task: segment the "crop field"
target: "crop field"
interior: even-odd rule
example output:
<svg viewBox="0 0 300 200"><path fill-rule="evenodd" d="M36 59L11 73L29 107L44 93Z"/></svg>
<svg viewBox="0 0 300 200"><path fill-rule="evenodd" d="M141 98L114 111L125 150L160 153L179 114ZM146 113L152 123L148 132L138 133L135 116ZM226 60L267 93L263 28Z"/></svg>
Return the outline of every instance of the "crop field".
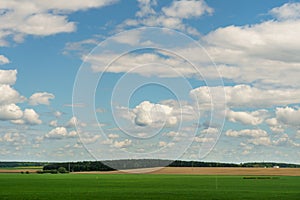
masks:
<svg viewBox="0 0 300 200"><path fill-rule="evenodd" d="M217 175L206 175L150 174L52 174L12 174L2 173L0 176L0 199L26 199L30 200L45 199L106 199L200 199L299 199L300 195L300 176L239 176Z"/></svg>

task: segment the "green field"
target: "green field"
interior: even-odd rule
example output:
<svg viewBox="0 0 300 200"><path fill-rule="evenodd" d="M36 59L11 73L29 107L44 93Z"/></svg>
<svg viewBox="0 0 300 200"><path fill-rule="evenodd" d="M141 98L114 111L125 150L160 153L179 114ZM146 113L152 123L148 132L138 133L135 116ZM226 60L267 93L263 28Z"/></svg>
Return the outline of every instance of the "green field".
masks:
<svg viewBox="0 0 300 200"><path fill-rule="evenodd" d="M269 179L246 179L240 176L207 176L185 175L117 175L56 174L58 175L42 174L0 174L0 199L26 199L30 200L45 199L107 199L117 199L121 200L126 199L277 199L300 199L300 177L269 177Z"/></svg>

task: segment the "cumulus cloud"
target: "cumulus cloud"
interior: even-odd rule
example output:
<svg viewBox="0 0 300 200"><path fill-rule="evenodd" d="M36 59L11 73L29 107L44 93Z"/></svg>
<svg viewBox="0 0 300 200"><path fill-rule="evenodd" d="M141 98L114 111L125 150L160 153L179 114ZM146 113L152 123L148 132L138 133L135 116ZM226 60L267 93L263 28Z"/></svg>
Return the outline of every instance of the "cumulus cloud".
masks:
<svg viewBox="0 0 300 200"><path fill-rule="evenodd" d="M32 95L29 99L29 104L32 105L50 105L50 100L55 98L55 96L53 94L45 92L39 92L41 93L36 93Z"/></svg>
<svg viewBox="0 0 300 200"><path fill-rule="evenodd" d="M23 113L23 114L22 118L15 120L10 121L15 124L21 124L34 125L38 125L42 123L43 122L39 119L39 115L34 111L36 110L30 109L25 109Z"/></svg>
<svg viewBox="0 0 300 200"><path fill-rule="evenodd" d="M231 137L245 137L250 138L245 141L249 144L258 145L268 146L272 144L272 142L268 134L265 130L259 129L246 129L237 131L233 130L230 130L226 131L225 135Z"/></svg>
<svg viewBox="0 0 300 200"><path fill-rule="evenodd" d="M134 73L139 74L143 76L149 76L153 75L161 77L178 77L180 74L188 76L192 76L197 74L197 70L185 60L181 58L175 56L170 53L159 50L155 50L152 52L148 52L137 54L134 53L125 55L119 57L117 53L111 53L104 55L106 56L96 54L90 55L86 58L86 62L90 63L91 67L94 72L103 72L103 71L115 73ZM135 44L134 42L139 42L139 38L136 39L133 35L128 38L117 37L116 40L117 42L126 43L124 42ZM106 67L108 63L118 57L118 59L107 68ZM172 70L165 66L171 66L177 70ZM146 64L149 66L147 67L140 67ZM133 43L130 41L134 41ZM136 68L133 70L131 69Z"/></svg>
<svg viewBox="0 0 300 200"><path fill-rule="evenodd" d="M10 60L6 57L4 55L0 55L0 65L2 65L10 63ZM2 71L2 70L1 69L1 71ZM0 74L0 76L1 76L1 75ZM0 80L1 80L1 79L0 78Z"/></svg>
<svg viewBox="0 0 300 200"><path fill-rule="evenodd" d="M300 90L296 89L262 89L247 85L236 85L232 86L219 87L221 86L213 87L209 87L205 86L193 89L190 93L191 97L193 98L202 106L213 104L219 104L223 102L229 107L250 107L254 108L259 107L272 107L276 105L286 105L295 103L299 103ZM224 94L225 92L226 99L219 94Z"/></svg>
<svg viewBox="0 0 300 200"><path fill-rule="evenodd" d="M200 0L195 1L191 0L182 0L180 1L173 1L170 7L166 7L162 8L163 13L167 16L174 17L183 18L187 18L198 17L203 15L207 13L212 15L213 9L207 5L204 1Z"/></svg>
<svg viewBox="0 0 300 200"><path fill-rule="evenodd" d="M14 85L17 79L17 70L0 70L0 84L3 85Z"/></svg>
<svg viewBox="0 0 300 200"><path fill-rule="evenodd" d="M173 108L170 107L165 105L157 104L150 103L149 101L144 101L133 109L133 113L135 114L134 121L136 125L141 126L148 126L152 124L152 123L156 123L160 122L164 123L167 122L165 121L173 123L171 125L177 124L177 120L172 116L171 115Z"/></svg>
<svg viewBox="0 0 300 200"><path fill-rule="evenodd" d="M287 3L283 5L284 6L273 8L270 12L270 14L276 17L277 19L282 20L292 20L299 19L300 17L300 3Z"/></svg>
<svg viewBox="0 0 300 200"><path fill-rule="evenodd" d="M195 142L200 143L210 143L215 141L215 138L211 138L201 137L195 137L194 140Z"/></svg>
<svg viewBox="0 0 300 200"><path fill-rule="evenodd" d="M34 125L36 124L40 124L43 122L39 119L39 115L34 111L36 110L30 109L25 109L24 113L23 118L26 123Z"/></svg>
<svg viewBox="0 0 300 200"><path fill-rule="evenodd" d="M14 124L18 124L35 125L41 124L42 122L39 118L39 116L34 109L25 109L23 112L22 109L16 104L24 102L26 98L20 95L18 91L16 91L13 87L17 79L17 70L0 70L0 95L1 93L0 100L0 120L5 121L9 121ZM33 99L31 98L30 102Z"/></svg>
<svg viewBox="0 0 300 200"><path fill-rule="evenodd" d="M52 139L58 139L71 138L77 136L77 132L75 131L68 132L68 130L64 127L57 127L48 132L45 136L45 138Z"/></svg>
<svg viewBox="0 0 300 200"><path fill-rule="evenodd" d="M210 127L201 131L202 134L218 134L219 132L220 131L216 128Z"/></svg>
<svg viewBox="0 0 300 200"><path fill-rule="evenodd" d="M200 38L200 42L204 47L216 64L220 74L216 73L210 59L206 56L200 55L199 52L187 45L173 51L178 52L182 56L188 55L191 61L202 68L205 78L213 79L221 77L232 81L239 84L250 84L256 86L267 88L298 88L300 85L299 79L300 73L300 60L298 54L300 50L300 41L298 36L300 35L300 18L292 20L283 20L273 19L255 24L251 24L240 26L233 25L219 28L210 32L206 35ZM195 17L199 9L195 12L191 12L197 5L188 9L180 4L197 4L209 13L205 7L204 1L175 1L171 5L164 7L165 13L162 11L155 11L155 1L140 1L140 6L146 9L139 13L137 19L126 20L122 26L137 26L141 25L156 26L161 26L184 30L189 29L182 22L183 17ZM126 72L132 68L132 63L141 63L143 58L146 64L153 60L159 63L168 63L175 67L181 73L190 77L195 77L197 72L188 68L186 63L179 63L176 59L171 57L167 59L163 56L137 55L124 59L114 67L108 68L109 72L117 73L122 72ZM96 57L88 58L95 72L103 71L108 62L120 54L113 54L97 58ZM179 76L166 69L161 67L154 70L150 69L138 73L145 76L150 75L155 75L169 77ZM293 10L286 13L295 13L290 15L297 15L299 3L289 3L272 10ZM139 34L134 34L128 41L120 37L120 42L130 44L142 43L141 38ZM192 32L197 32L197 30L189 30Z"/></svg>
<svg viewBox="0 0 300 200"><path fill-rule="evenodd" d="M88 132L84 132L80 133L80 138L79 143L82 144L92 144L97 142L101 137L101 136L97 134L93 134Z"/></svg>
<svg viewBox="0 0 300 200"><path fill-rule="evenodd" d="M57 120L53 120L49 122L49 126L53 127L57 127L58 125L58 121Z"/></svg>
<svg viewBox="0 0 300 200"><path fill-rule="evenodd" d="M74 12L81 10L84 10L92 8L99 8L116 2L116 0L111 1L107 0L90 0L84 1L76 0L71 3L65 0L59 1L47 2L35 0L31 1L26 0L21 2L16 0L1 0L0 10L2 11L0 17L0 21L2 22L0 30L0 46L4 46L8 44L6 40L8 37L12 37L14 41L19 42L23 41L24 36L29 35L45 36L60 33L68 32L72 32L76 30L76 26L75 22L70 22L68 19L68 14Z"/></svg>
<svg viewBox="0 0 300 200"><path fill-rule="evenodd" d="M53 111L53 115L57 118L61 117L63 113L59 111L55 111L54 113Z"/></svg>
<svg viewBox="0 0 300 200"><path fill-rule="evenodd" d="M115 139L119 138L119 135L117 134L109 134L108 137L110 139Z"/></svg>
<svg viewBox="0 0 300 200"><path fill-rule="evenodd" d="M199 35L199 32L195 29L187 25L183 21L183 19L196 18L202 16L206 14L211 14L214 10L206 4L204 0L188 0L174 1L171 5L163 7L160 11L156 11L154 7L158 4L156 0L138 0L140 10L136 12L136 19L128 19L123 22L119 27L119 28L139 26L141 25L148 26L157 26L171 28L187 32L194 35Z"/></svg>
<svg viewBox="0 0 300 200"><path fill-rule="evenodd" d="M125 148L131 145L132 143L132 141L128 139L126 139L122 141L115 141L113 144L114 147L119 148Z"/></svg>
<svg viewBox="0 0 300 200"><path fill-rule="evenodd" d="M8 104L6 105L0 105L0 120L4 121L9 120L15 120L19 119L23 116L23 112L20 107L14 104Z"/></svg>
<svg viewBox="0 0 300 200"><path fill-rule="evenodd" d="M47 138L57 139L61 139L67 136L68 134L68 132L66 128L64 127L58 127L54 129L53 129L48 133L44 136Z"/></svg>
<svg viewBox="0 0 300 200"><path fill-rule="evenodd" d="M18 91L17 91L9 85L1 85L0 83L0 95L1 93L0 100L0 105L11 104L20 103L24 101L25 99L25 97L21 96Z"/></svg>
<svg viewBox="0 0 300 200"><path fill-rule="evenodd" d="M256 145L260 145L267 146L271 145L272 143L269 137L260 137L256 138L253 138L248 140L248 143Z"/></svg>
<svg viewBox="0 0 300 200"><path fill-rule="evenodd" d="M229 110L226 113L226 117L228 121L233 122L237 122L241 123L245 125L257 125L261 124L266 116L267 112L267 110L260 110L252 112L237 112Z"/></svg>
<svg viewBox="0 0 300 200"><path fill-rule="evenodd" d="M237 131L233 130L229 130L225 132L226 136L235 137L245 136L252 137L267 137L268 135L266 131L259 129L245 129L243 130Z"/></svg>
<svg viewBox="0 0 300 200"><path fill-rule="evenodd" d="M209 54L213 58L217 65L221 64L234 67L239 69L236 74L236 76L231 79L237 82L282 86L298 87L299 85L298 79L300 72L299 68L300 62L298 54L300 41L298 36L300 33L300 21L299 19L298 4L286 4L281 7L275 8L270 12L277 13L279 18L287 18L292 17L296 20L286 20L282 21L274 20L265 21L257 24L238 26L233 25L225 27L212 31L201 39L206 44L205 46ZM285 76L281 76L284 70ZM257 67L259 67L259 72L257 71ZM286 12L288 14L282 14Z"/></svg>
<svg viewBox="0 0 300 200"><path fill-rule="evenodd" d="M144 16L156 14L155 10L152 7L157 5L157 1L155 0L138 0L138 5L140 9L136 14L137 17L144 17Z"/></svg>
<svg viewBox="0 0 300 200"><path fill-rule="evenodd" d="M300 125L299 121L300 117L300 109L297 109L289 107L284 107L286 108L276 108L276 119L280 122L286 125L294 126L295 127L299 127Z"/></svg>
<svg viewBox="0 0 300 200"><path fill-rule="evenodd" d="M269 124L269 126L272 131L272 132L277 133L282 133L284 132L284 128L283 127L278 121L276 118L271 118L269 119L268 119L265 121L268 126Z"/></svg>
<svg viewBox="0 0 300 200"><path fill-rule="evenodd" d="M15 146L19 146L24 145L27 143L26 139L24 135L17 132L8 132L4 134L2 138L0 137L2 141L5 141L3 142L9 143Z"/></svg>
<svg viewBox="0 0 300 200"><path fill-rule="evenodd" d="M287 134L283 134L281 137L275 140L273 140L273 144L275 145L279 145L284 144L288 142L290 140L288 135Z"/></svg>
<svg viewBox="0 0 300 200"><path fill-rule="evenodd" d="M81 122L74 116L66 123L65 127L68 128L76 128L74 127L79 126L83 127L87 125L86 124L82 122Z"/></svg>

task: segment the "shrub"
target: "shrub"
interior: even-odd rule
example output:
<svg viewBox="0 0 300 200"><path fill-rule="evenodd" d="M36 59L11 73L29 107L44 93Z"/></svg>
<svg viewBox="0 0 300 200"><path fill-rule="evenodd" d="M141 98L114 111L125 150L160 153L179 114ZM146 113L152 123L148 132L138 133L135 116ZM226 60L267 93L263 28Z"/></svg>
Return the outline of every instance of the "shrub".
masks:
<svg viewBox="0 0 300 200"><path fill-rule="evenodd" d="M58 170L58 172L64 174L62 173L67 173L69 172L65 169L67 168L61 167L59 167Z"/></svg>

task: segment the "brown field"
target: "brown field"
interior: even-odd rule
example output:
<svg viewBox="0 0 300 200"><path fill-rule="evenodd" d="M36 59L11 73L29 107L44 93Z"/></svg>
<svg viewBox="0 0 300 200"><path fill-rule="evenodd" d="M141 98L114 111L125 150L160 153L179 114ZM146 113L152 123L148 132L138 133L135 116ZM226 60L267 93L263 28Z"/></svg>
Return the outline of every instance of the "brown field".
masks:
<svg viewBox="0 0 300 200"><path fill-rule="evenodd" d="M116 174L137 173L160 174L177 174L206 175L249 175L257 176L261 175L274 176L300 176L300 168L281 168L277 169L273 168L207 168L193 167L195 168L187 167L167 167L163 168L149 168L143 169L125 170L121 171L103 172L76 172L73 174ZM27 171L31 173L36 173L37 169L0 169L0 173L19 173Z"/></svg>
<svg viewBox="0 0 300 200"><path fill-rule="evenodd" d="M79 172L77 173L84 174L116 174L135 173L139 173L160 174L178 174L205 175L249 175L258 176L262 175L273 176L300 176L300 168L282 168L278 169L272 168L204 168L178 167L167 167L163 168L157 168L145 169L129 170L109 172Z"/></svg>
<svg viewBox="0 0 300 200"><path fill-rule="evenodd" d="M30 173L36 173L37 169L0 169L0 173L16 173L27 172L28 171Z"/></svg>

